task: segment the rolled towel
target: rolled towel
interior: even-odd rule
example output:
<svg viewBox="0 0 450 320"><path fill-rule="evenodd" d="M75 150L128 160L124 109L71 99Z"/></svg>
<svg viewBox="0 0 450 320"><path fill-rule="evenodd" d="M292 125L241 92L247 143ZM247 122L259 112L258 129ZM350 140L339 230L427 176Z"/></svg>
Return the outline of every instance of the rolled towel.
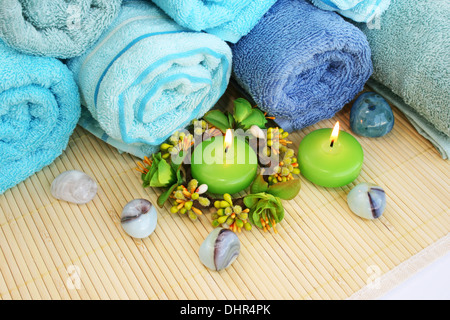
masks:
<svg viewBox="0 0 450 320"><path fill-rule="evenodd" d="M247 34L258 22L261 18L277 0L216 0L212 1L198 0L152 0L179 24L192 30L199 31L205 31L215 35L228 42L235 43L243 36Z"/></svg>
<svg viewBox="0 0 450 320"><path fill-rule="evenodd" d="M203 33L187 31L177 24L153 4L143 1L125 1L118 17L95 45L82 56L70 60L66 63L74 73L81 92L83 107L85 105L104 133L95 132L97 136L103 136L105 141L114 141L115 147L119 144L125 146L120 150L148 150L148 146L158 146L176 130L182 128L211 109L226 90L230 78L232 57L230 48L225 42L213 35ZM80 122L88 130L93 127L91 120ZM137 156L141 153L132 152Z"/></svg>
<svg viewBox="0 0 450 320"><path fill-rule="evenodd" d="M391 0L311 0L313 4L322 9L327 10L334 11L344 16L357 22L371 22L376 18L381 16L388 8L390 4Z"/></svg>
<svg viewBox="0 0 450 320"><path fill-rule="evenodd" d="M386 90L391 90L397 97L391 101L410 118L415 118L414 123L419 132L427 132L424 136L433 136L437 138L430 139L441 152L443 158L448 158L450 154L450 48L450 0L422 0L408 1L392 0L390 8L383 16L378 28L371 28L365 24L357 24L366 35L372 50L372 58L374 66L373 80L382 86L374 84L384 96L391 95Z"/></svg>
<svg viewBox="0 0 450 320"><path fill-rule="evenodd" d="M121 0L0 0L0 38L12 47L22 52L34 55L55 57L65 59L81 55L87 48L93 44L113 20L120 10Z"/></svg>
<svg viewBox="0 0 450 320"><path fill-rule="evenodd" d="M324 11L303 0L279 0L247 36L243 37L237 44L232 46L233 52L234 76L238 83L246 90L261 109L276 117L278 124L286 131L298 130L324 119L330 118L361 91L372 72L371 53L365 36L360 30L334 12Z"/></svg>
<svg viewBox="0 0 450 320"><path fill-rule="evenodd" d="M64 64L57 59L31 56L23 54L9 47L0 40L0 179L0 195L7 190L54 161L64 150L80 116L80 101L76 85L72 74Z"/></svg>

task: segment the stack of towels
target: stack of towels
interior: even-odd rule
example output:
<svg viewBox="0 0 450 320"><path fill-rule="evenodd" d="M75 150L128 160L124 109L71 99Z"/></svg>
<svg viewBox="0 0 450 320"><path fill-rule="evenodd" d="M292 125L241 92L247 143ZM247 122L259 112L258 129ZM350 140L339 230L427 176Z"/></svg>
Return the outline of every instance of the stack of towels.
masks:
<svg viewBox="0 0 450 320"><path fill-rule="evenodd" d="M443 158L447 160L450 155L450 30L450 0L420 0L410 1L392 0L389 8L376 24L357 24L367 37L372 50L372 57L375 71L372 78L368 84L400 109L405 114L420 133L431 141L440 152Z"/></svg>
<svg viewBox="0 0 450 320"><path fill-rule="evenodd" d="M93 131L95 125L101 130L95 134L124 151L129 151L140 158L156 151L158 146L168 138L175 129L186 127L194 119L202 116L213 107L226 90L231 73L232 55L229 46L221 39L211 34L192 31L180 26L153 4L143 1L125 1L119 15L96 43L81 56L69 60L67 64L73 72L81 93L83 106L89 111L80 123L86 129Z"/></svg>
<svg viewBox="0 0 450 320"><path fill-rule="evenodd" d="M59 60L75 57L88 48L100 35L119 12L121 2L117 0L104 0L94 1L36 0L21 1L17 0L1 0L0 5L0 195L7 190L54 161L66 148L70 137L80 117L80 100L78 88L69 69Z"/></svg>
<svg viewBox="0 0 450 320"><path fill-rule="evenodd" d="M64 150L77 123L120 150L142 158L156 151L159 145L175 131L186 126L212 108L227 89L232 69L232 54L229 45L247 34L276 0L242 0L224 1L174 0L160 1L140 0L1 0L0 6L0 194L54 161Z"/></svg>
<svg viewBox="0 0 450 320"><path fill-rule="evenodd" d="M331 117L360 92L371 75L414 106L416 99L412 92L420 92L416 85L396 89L395 85L409 83L410 74L394 70L405 64L389 62L390 52L401 52L413 64L422 57L403 52L414 48L402 46L394 20L409 19L408 10L399 0L231 0L225 1L173 0L1 0L0 9L0 194L51 163L63 152L77 123L92 133L120 150L142 158L158 150L158 146L177 130L183 128L212 108L224 93L232 77L260 107L277 118L278 124L287 130L297 130ZM439 25L448 31L448 17L439 18L439 5L448 6L448 0L437 0L433 8L433 25L426 28L435 31L434 38L439 37ZM385 13L386 25L383 35L365 29L390 6L394 8L391 16ZM447 69L436 62L430 67L430 85L438 86ZM419 26L425 19L424 0L419 0L413 12L422 16L413 24ZM432 50L422 33L418 46ZM448 56L437 55L436 59L448 66ZM431 109L421 113L435 119L437 113ZM448 118L442 121L441 129L448 129ZM433 102L449 98L433 96ZM388 75L390 69L392 74L402 75L401 79ZM419 71L415 79L429 79L418 76L426 71ZM442 49L448 44L442 36ZM401 33L406 44L408 35ZM429 97L428 93L423 89L422 96Z"/></svg>

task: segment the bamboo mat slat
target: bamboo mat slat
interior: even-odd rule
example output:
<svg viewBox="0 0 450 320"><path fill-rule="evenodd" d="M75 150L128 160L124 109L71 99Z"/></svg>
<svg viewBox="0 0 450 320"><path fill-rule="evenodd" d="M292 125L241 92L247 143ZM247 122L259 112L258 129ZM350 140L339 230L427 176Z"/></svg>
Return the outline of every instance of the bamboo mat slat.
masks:
<svg viewBox="0 0 450 320"><path fill-rule="evenodd" d="M398 110L394 108L395 128L385 137L373 139L355 136L363 146L365 158L361 176L350 185L335 189L319 188L303 178L300 194L293 200L284 202L286 217L278 226L279 234L265 233L257 228L239 234L242 247L238 259L226 270L213 272L205 268L198 259L198 248L212 229L210 214L204 214L196 223L183 216L170 214L168 204L158 212L158 224L154 233L146 239L136 240L126 235L119 224L123 205L135 198L146 198L155 203L161 190L142 187L139 174L134 170L138 159L119 152L79 127L75 131L65 152L51 165L0 196L0 299L53 299L57 300L138 299L166 300L185 299L313 299L376 298L382 291L370 288L371 281L397 274L396 270L418 257L426 257L427 250L439 244L439 254L445 254L450 248L448 236L450 230L449 161L442 160L434 147L418 133ZM56 200L50 194L50 184L57 175L71 169L81 170L95 178L99 186L97 197L87 205L76 205ZM386 190L388 201L384 215L376 221L363 220L350 212L346 200L347 193L360 182L374 182ZM333 118L291 134L295 150L306 134L319 128L331 127L339 120L344 131L351 132L348 121L350 104ZM230 108L234 99L242 96L236 87L232 86L218 103L219 108ZM402 272L402 279L413 273L414 267ZM432 262L422 258L420 265ZM390 285L383 285L383 290L391 289Z"/></svg>

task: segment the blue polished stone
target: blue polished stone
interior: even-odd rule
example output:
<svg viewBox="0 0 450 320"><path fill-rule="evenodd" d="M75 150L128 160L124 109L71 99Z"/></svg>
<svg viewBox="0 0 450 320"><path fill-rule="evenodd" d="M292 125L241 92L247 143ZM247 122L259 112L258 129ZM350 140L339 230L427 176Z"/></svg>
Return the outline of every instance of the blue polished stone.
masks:
<svg viewBox="0 0 450 320"><path fill-rule="evenodd" d="M359 96L353 105L350 114L350 125L353 132L359 135L367 137L382 137L391 131L394 125L394 116L391 107L383 97L374 92L366 92Z"/></svg>

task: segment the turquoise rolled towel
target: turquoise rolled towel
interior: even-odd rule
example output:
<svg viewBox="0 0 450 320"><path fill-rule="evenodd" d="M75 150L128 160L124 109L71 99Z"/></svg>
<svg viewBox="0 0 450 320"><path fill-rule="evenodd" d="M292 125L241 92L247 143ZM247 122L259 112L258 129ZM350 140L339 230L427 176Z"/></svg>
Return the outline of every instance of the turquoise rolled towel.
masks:
<svg viewBox="0 0 450 320"><path fill-rule="evenodd" d="M72 74L64 64L57 59L32 56L23 54L9 47L0 40L0 185L0 194L19 183L51 163L62 154L77 123L80 116L80 101L76 85Z"/></svg>
<svg viewBox="0 0 450 320"><path fill-rule="evenodd" d="M116 16L120 10L121 0L0 0L0 38L10 46L22 52L33 55L54 57L64 59L75 57L80 55L95 42Z"/></svg>
<svg viewBox="0 0 450 320"><path fill-rule="evenodd" d="M382 17L378 26L363 24L356 24L366 35L371 48L374 71L371 85L385 96L411 119L419 132L423 133L438 149L445 159L450 155L450 30L450 0L418 0L412 1L392 0L389 8Z"/></svg>
<svg viewBox="0 0 450 320"><path fill-rule="evenodd" d="M186 30L177 24L152 3L144 1L125 1L119 15L112 25L90 49L82 56L70 60L66 63L73 72L81 93L82 103L90 113L90 117L83 117L79 124L94 134L123 151L127 151L137 156L148 155L154 150L175 131L185 127L194 119L202 116L213 107L226 90L230 78L232 57L231 50L226 43L214 35Z"/></svg>
<svg viewBox="0 0 450 320"><path fill-rule="evenodd" d="M235 43L252 29L277 0L216 0L212 1L198 0L151 0L161 8L179 24L192 30L199 31L204 31L215 35L228 42Z"/></svg>
<svg viewBox="0 0 450 320"><path fill-rule="evenodd" d="M334 11L354 21L359 22L370 22L375 19L379 18L388 8L391 0L311 0L313 4L320 8L325 10Z"/></svg>

